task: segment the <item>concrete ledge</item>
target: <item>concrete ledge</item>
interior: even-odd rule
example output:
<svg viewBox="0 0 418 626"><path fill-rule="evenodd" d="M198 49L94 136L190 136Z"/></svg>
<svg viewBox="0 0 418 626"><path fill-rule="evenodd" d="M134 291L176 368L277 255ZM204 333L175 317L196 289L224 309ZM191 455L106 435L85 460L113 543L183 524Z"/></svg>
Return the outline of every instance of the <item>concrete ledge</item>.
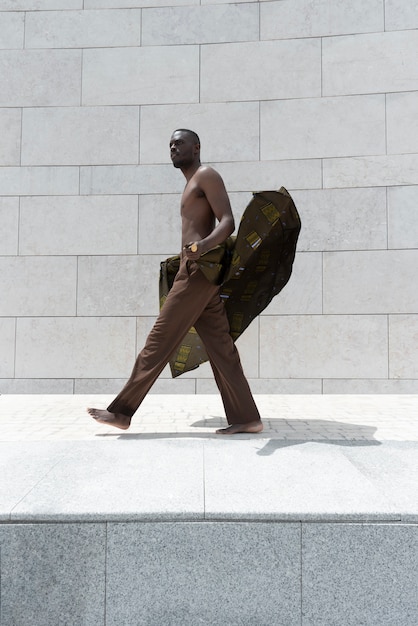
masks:
<svg viewBox="0 0 418 626"><path fill-rule="evenodd" d="M319 625L415 626L418 620L418 428L415 424L417 397L389 397L257 397L268 427L260 436L214 437L212 428L221 422L217 397L152 397L135 419L154 427L154 433L103 430L84 416L84 406L92 398L43 396L0 397L0 423L3 440L19 430L21 441L0 441L0 487L1 626L54 626L58 624L114 626L159 625ZM375 437L380 432L404 437L397 440ZM284 438L291 425L298 438ZM276 418L283 427L282 434L274 427Z"/></svg>

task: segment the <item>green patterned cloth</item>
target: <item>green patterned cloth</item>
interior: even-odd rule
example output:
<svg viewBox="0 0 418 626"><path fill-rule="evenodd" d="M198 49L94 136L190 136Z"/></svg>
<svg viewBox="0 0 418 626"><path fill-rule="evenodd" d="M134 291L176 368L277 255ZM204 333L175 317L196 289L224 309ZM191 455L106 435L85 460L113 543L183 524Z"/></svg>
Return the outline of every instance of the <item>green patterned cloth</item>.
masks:
<svg viewBox="0 0 418 626"><path fill-rule="evenodd" d="M289 193L283 187L278 191L266 191L254 193L252 199L243 213L236 237L230 237L224 245L217 247L203 255L198 262L201 269L212 283L221 284L221 297L224 302L230 326L230 334L235 341L256 317L260 314L287 283L291 275L301 223L296 207ZM170 361L171 375L176 377L187 371L193 370L208 359L204 346L195 329L191 328ZM160 309L164 303L179 267L181 257L175 256L162 262L160 273Z"/></svg>

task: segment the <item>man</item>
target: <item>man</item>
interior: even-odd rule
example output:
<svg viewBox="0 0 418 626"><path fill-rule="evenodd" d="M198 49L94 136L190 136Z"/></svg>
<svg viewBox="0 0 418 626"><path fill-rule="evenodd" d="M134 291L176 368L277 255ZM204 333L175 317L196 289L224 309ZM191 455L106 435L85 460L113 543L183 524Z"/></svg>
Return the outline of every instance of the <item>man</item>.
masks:
<svg viewBox="0 0 418 626"><path fill-rule="evenodd" d="M219 434L254 433L263 431L261 419L242 369L237 349L229 333L229 326L224 307L220 297L220 288L208 281L195 261L204 253L225 241L234 232L234 221L228 196L221 176L213 168L200 164L200 141L195 132L185 129L180 129L173 132L170 142L170 152L173 165L181 170L186 179L186 183L181 200L182 236L182 250L179 270L158 318L147 339L144 347L138 356L131 375L124 388L106 410L88 408L88 413L98 422L125 430L129 428L133 415L189 329L194 326L205 346L216 381L221 394L229 426L215 431Z"/></svg>

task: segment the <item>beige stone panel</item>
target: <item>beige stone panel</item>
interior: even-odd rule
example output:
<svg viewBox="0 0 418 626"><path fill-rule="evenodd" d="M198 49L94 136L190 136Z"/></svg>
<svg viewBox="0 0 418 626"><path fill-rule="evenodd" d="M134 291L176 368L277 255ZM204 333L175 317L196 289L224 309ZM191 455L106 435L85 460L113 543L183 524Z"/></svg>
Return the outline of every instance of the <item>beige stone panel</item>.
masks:
<svg viewBox="0 0 418 626"><path fill-rule="evenodd" d="M321 43L319 39L306 39L302 40L253 42L205 45L201 48L201 102L264 100L291 98L319 97L321 93Z"/></svg>
<svg viewBox="0 0 418 626"><path fill-rule="evenodd" d="M281 395L286 394L296 395L315 394L322 394L322 381L319 379L279 379L249 379L249 383L253 394Z"/></svg>
<svg viewBox="0 0 418 626"><path fill-rule="evenodd" d="M323 380L323 390L324 394L388 394L418 394L418 380L403 380L399 379L395 380L384 380L366 379L364 380L352 379L346 380Z"/></svg>
<svg viewBox="0 0 418 626"><path fill-rule="evenodd" d="M139 256L135 255L129 256L120 255L115 256L80 257L78 268L77 314L84 316L124 316L157 315L159 303L158 286L160 260L159 256Z"/></svg>
<svg viewBox="0 0 418 626"><path fill-rule="evenodd" d="M19 245L19 253L25 255L101 255L136 254L137 248L138 198L134 196L50 196L46 197L21 197Z"/></svg>
<svg viewBox="0 0 418 626"><path fill-rule="evenodd" d="M106 166L82 167L80 174L80 192L87 195L140 194L181 193L184 188L184 178L180 171L175 169L172 165L152 165L128 166Z"/></svg>
<svg viewBox="0 0 418 626"><path fill-rule="evenodd" d="M0 379L0 393L9 394L49 394L74 394L74 384L72 379L40 379L36 378L30 379L14 379Z"/></svg>
<svg viewBox="0 0 418 626"><path fill-rule="evenodd" d="M246 191L251 192L265 190L278 190L282 185L290 192L294 189L313 189L322 187L322 168L320 159L309 159L311 160L270 161L264 162L256 161L245 163L214 163L213 165L223 178L228 192L241 192Z"/></svg>
<svg viewBox="0 0 418 626"><path fill-rule="evenodd" d="M367 96L337 97L261 102L260 118L261 122L260 132L261 156L262 160L330 157L383 154L385 150L385 96L381 95Z"/></svg>
<svg viewBox="0 0 418 626"><path fill-rule="evenodd" d="M22 49L24 40L24 14L16 12L4 12L1 14L0 27L0 49Z"/></svg>
<svg viewBox="0 0 418 626"><path fill-rule="evenodd" d="M81 90L81 50L8 50L0 52L0 83L3 87L0 91L0 106L13 107L48 106L76 106L80 104Z"/></svg>
<svg viewBox="0 0 418 626"><path fill-rule="evenodd" d="M409 186L407 187L395 187L388 189L388 244L389 248L418 248L418 186Z"/></svg>
<svg viewBox="0 0 418 626"><path fill-rule="evenodd" d="M138 160L139 126L139 107L116 107L70 107L25 109L23 115L22 148L22 165L63 165L116 164L136 164Z"/></svg>
<svg viewBox="0 0 418 626"><path fill-rule="evenodd" d="M299 251L354 250L377 249L387 248L386 190L382 188L366 188L354 189L295 190L292 195L302 221L302 227L297 246Z"/></svg>
<svg viewBox="0 0 418 626"><path fill-rule="evenodd" d="M259 26L258 7L254 4L239 5L235 3L218 6L176 7L169 6L143 12L142 31L142 45L195 44L258 40L259 36Z"/></svg>
<svg viewBox="0 0 418 626"><path fill-rule="evenodd" d="M418 379L418 315L394 315L389 317L389 356L390 362L389 373L391 378L412 379Z"/></svg>
<svg viewBox="0 0 418 626"><path fill-rule="evenodd" d="M389 31L395 30L411 29L418 28L418 0L385 0L385 29Z"/></svg>
<svg viewBox="0 0 418 626"><path fill-rule="evenodd" d="M379 251L334 252L324 253L323 287L324 293L324 313L329 314L349 313L360 314L413 313L418 310L418 289L416 289L416 277L418 265L418 250L385 250Z"/></svg>
<svg viewBox="0 0 418 626"><path fill-rule="evenodd" d="M412 92L410 93L401 93L387 94L386 98L387 104L387 153L392 154L418 153L418 92Z"/></svg>
<svg viewBox="0 0 418 626"><path fill-rule="evenodd" d="M384 12L381 0L352 0L348 3L344 0L292 0L281 0L260 4L260 39L286 39L302 37L315 37L367 32L380 31L384 29Z"/></svg>
<svg viewBox="0 0 418 626"><path fill-rule="evenodd" d="M0 11L36 11L41 10L45 11L48 10L81 9L83 6L83 0L0 0Z"/></svg>
<svg viewBox="0 0 418 626"><path fill-rule="evenodd" d="M407 154L401 155L374 156L350 158L323 159L323 179L325 188L358 187L397 186L418 184L418 154Z"/></svg>
<svg viewBox="0 0 418 626"><path fill-rule="evenodd" d="M16 255L18 250L19 208L19 198L0 198L0 222L1 226L0 231L0 255Z"/></svg>
<svg viewBox="0 0 418 626"><path fill-rule="evenodd" d="M200 0L84 0L84 9L100 8L152 8L170 5L171 6L184 6L182 5L194 6L200 4Z"/></svg>
<svg viewBox="0 0 418 626"><path fill-rule="evenodd" d="M17 323L16 360L16 376L22 378L38 377L43 378L127 378L134 358L135 332L135 319L127 317L121 318L108 318L56 317L54 318L20 318Z"/></svg>
<svg viewBox="0 0 418 626"><path fill-rule="evenodd" d="M7 294L7 298L0 298L0 315L9 316L35 316L74 315L76 308L76 258L66 257L31 257L0 257L0 293Z"/></svg>
<svg viewBox="0 0 418 626"><path fill-rule="evenodd" d="M238 339L236 345L239 352L242 365L246 378L257 378L259 375L259 319L255 319Z"/></svg>
<svg viewBox="0 0 418 626"><path fill-rule="evenodd" d="M79 167L8 167L6 168L0 168L0 195L7 196L17 196L21 195L26 196L51 195L71 195L79 193Z"/></svg>
<svg viewBox="0 0 418 626"><path fill-rule="evenodd" d="M138 250L140 254L148 254L161 255L165 258L179 253L181 249L181 228L180 205L181 196L178 194L156 194L154 195L141 195L139 198L139 219Z"/></svg>
<svg viewBox="0 0 418 626"><path fill-rule="evenodd" d="M409 91L418 89L418 31L402 31L352 35L348 36L324 38L322 44L323 66L323 95L343 95L367 93L377 93Z"/></svg>
<svg viewBox="0 0 418 626"><path fill-rule="evenodd" d="M140 46L141 10L128 10L114 10L48 11L28 13L26 17L25 34L25 48L80 48L97 47Z"/></svg>
<svg viewBox="0 0 418 626"><path fill-rule="evenodd" d="M265 378L388 378L387 316L331 315L307 316L261 316L260 321L260 377Z"/></svg>
<svg viewBox="0 0 418 626"><path fill-rule="evenodd" d="M0 166L11 166L20 164L21 130L21 109L0 109L0 135L1 139L0 144Z"/></svg>
<svg viewBox="0 0 418 626"><path fill-rule="evenodd" d="M201 143L201 157L203 162L218 161L238 161L259 160L259 102L228 102L227 103L195 104L155 106L141 106L140 163L166 163L169 159L169 142L172 131L179 128L190 128L198 133Z"/></svg>
<svg viewBox="0 0 418 626"><path fill-rule="evenodd" d="M322 313L322 254L319 252L310 252L308 253L297 253L295 259L290 280L281 292L275 297L261 315L285 315L308 314L318 314Z"/></svg>
<svg viewBox="0 0 418 626"><path fill-rule="evenodd" d="M15 329L16 323L15 319L0 317L0 377L14 377L14 367L15 355L14 351L15 341ZM2 391L0 388L0 394Z"/></svg>
<svg viewBox="0 0 418 626"><path fill-rule="evenodd" d="M83 72L82 89L84 105L110 105L157 104L183 102L197 102L199 98L199 46L156 46L150 47L100 49L86 49L83 54Z"/></svg>

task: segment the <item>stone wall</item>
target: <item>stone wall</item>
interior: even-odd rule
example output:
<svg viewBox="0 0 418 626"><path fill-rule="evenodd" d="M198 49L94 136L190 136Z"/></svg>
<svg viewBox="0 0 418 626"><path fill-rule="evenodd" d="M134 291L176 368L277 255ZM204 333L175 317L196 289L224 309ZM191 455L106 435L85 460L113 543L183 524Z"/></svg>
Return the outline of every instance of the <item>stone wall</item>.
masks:
<svg viewBox="0 0 418 626"><path fill-rule="evenodd" d="M255 393L416 393L418 389L418 53L418 4L417 0L293 0L228 2L215 0L0 0L0 393L112 393L120 389L158 311L157 283L160 260L180 250L179 200L184 178L169 162L168 143L173 128L190 126L202 136L202 160L214 165L223 176L238 220L254 190L286 187L295 199L303 223L293 275L289 284L238 342L245 370ZM153 389L160 393L210 393L216 391L208 364L173 382L167 368Z"/></svg>

